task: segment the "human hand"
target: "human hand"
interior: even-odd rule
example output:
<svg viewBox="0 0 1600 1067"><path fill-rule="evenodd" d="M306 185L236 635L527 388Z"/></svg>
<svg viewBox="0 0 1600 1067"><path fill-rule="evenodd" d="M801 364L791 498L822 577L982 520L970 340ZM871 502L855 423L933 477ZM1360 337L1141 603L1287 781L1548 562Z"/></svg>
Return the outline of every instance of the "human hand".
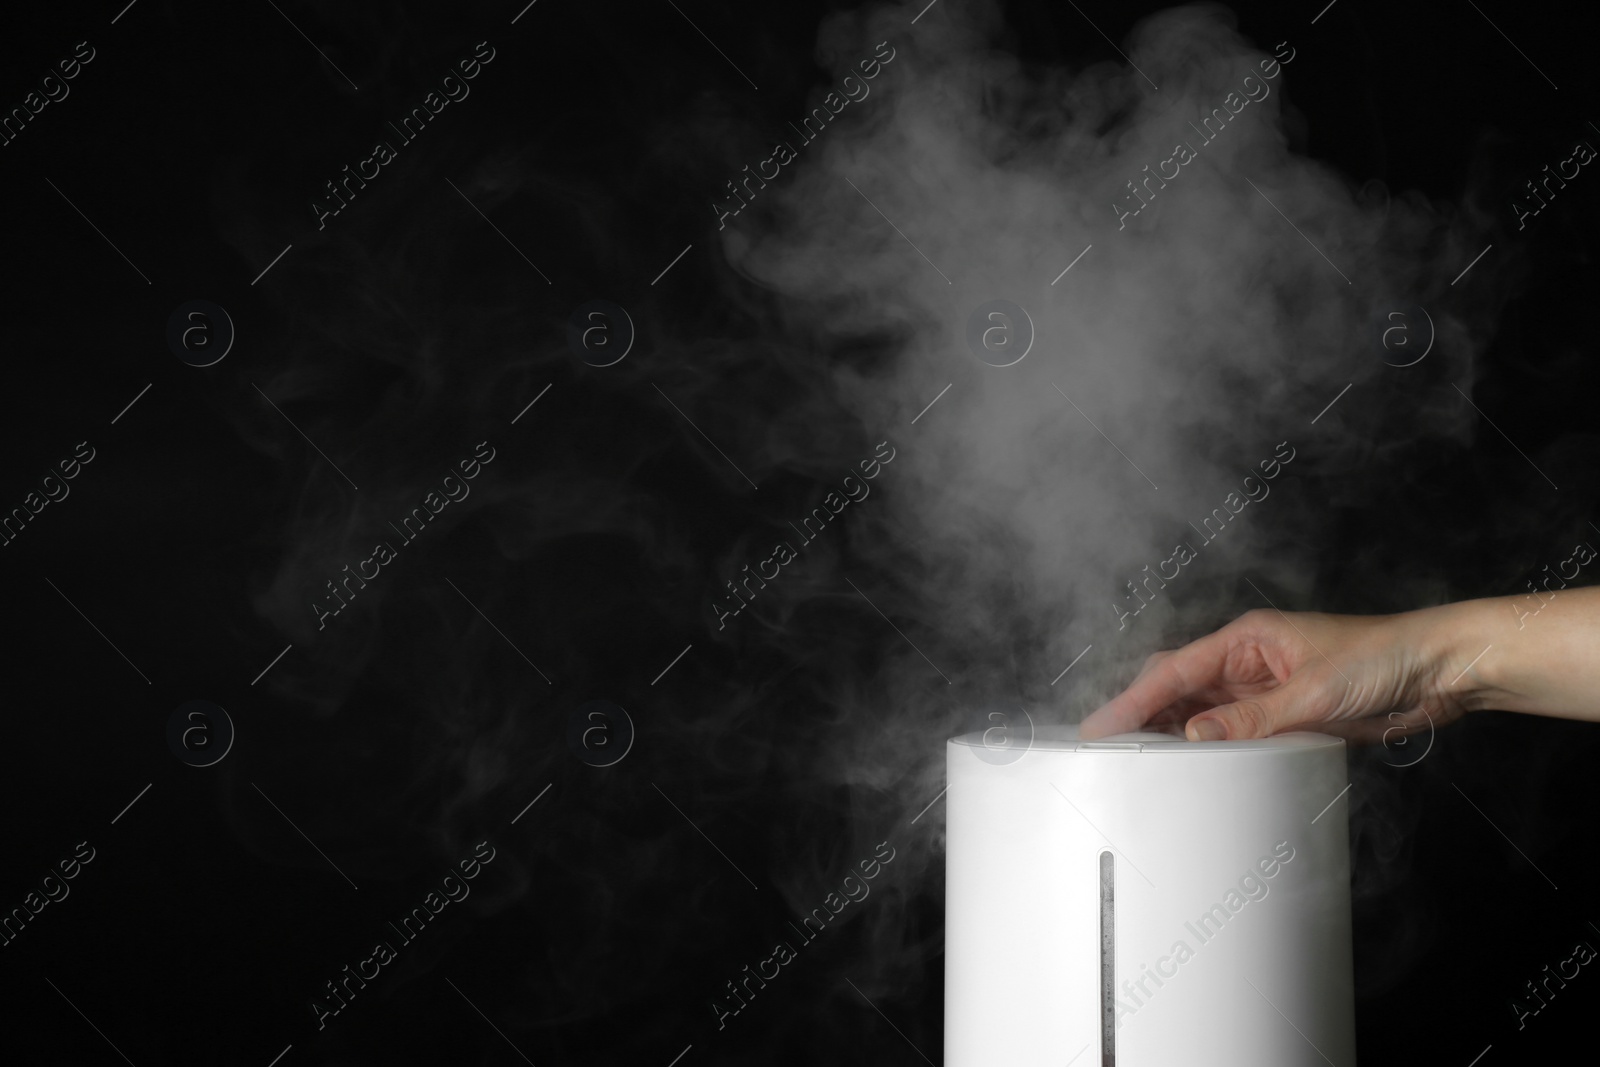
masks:
<svg viewBox="0 0 1600 1067"><path fill-rule="evenodd" d="M1464 673L1452 644L1438 640L1438 609L1387 616L1355 616L1261 610L1252 610L1220 629L1181 648L1152 654L1131 686L1082 721L1079 736L1085 740L1152 727L1183 724L1189 740L1236 740L1262 737L1305 727L1368 742L1454 720L1471 708L1474 685L1452 688Z"/></svg>

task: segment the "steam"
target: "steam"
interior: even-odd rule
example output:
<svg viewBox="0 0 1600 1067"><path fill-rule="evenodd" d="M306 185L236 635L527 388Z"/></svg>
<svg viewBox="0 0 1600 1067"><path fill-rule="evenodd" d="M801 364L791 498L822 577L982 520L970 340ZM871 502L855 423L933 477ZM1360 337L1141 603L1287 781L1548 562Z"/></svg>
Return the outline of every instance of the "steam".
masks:
<svg viewBox="0 0 1600 1067"><path fill-rule="evenodd" d="M1489 309L1444 299L1450 278L1473 254L1449 211L1417 197L1377 195L1293 148L1296 41L1265 50L1240 37L1227 10L1207 4L1162 12L1137 26L1125 46L1130 63L1030 70L1005 50L997 14L986 5L951 5L908 35L900 10L878 12L846 46L841 23L824 30L822 49L840 71L884 37L898 53L852 121L829 129L723 240L730 261L748 277L784 295L789 325L820 350L846 349L854 338L891 338L892 357L836 370L836 392L870 439L890 438L901 452L854 529L852 571L863 594L907 632L885 631L883 672L836 697L846 707L822 765L872 802L879 826L896 810L899 830L942 788L945 735L992 726L998 708L1017 741L1032 722L1075 720L1114 693L1144 656L1264 603L1239 577L1248 569L1283 608L1310 607L1322 493L1384 452L1423 440L1464 441L1473 412L1422 383L1467 381ZM994 298L1022 306L1037 332L1026 358L1004 368L982 361L967 345L969 315ZM1428 306L1437 337L1429 362L1400 370L1372 344L1372 323L1412 302ZM1177 578L1131 590L1184 542L1196 550ZM921 821L911 863L938 861L937 811ZM1394 581L1386 592L1400 601L1437 594L1422 578ZM1292 454L1264 491L1263 466ZM924 956L901 952L904 981ZM1188 161L1158 167L1188 144ZM888 908L875 913L887 927L901 920Z"/></svg>

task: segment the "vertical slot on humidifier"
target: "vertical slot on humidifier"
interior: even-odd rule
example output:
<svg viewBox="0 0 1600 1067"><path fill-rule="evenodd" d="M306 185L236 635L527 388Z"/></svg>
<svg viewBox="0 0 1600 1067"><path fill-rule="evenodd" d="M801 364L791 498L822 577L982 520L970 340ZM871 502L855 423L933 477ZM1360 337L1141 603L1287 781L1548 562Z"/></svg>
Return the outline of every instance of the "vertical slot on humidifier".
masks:
<svg viewBox="0 0 1600 1067"><path fill-rule="evenodd" d="M1100 1031L1102 1067L1115 1067L1115 1006L1114 1002L1115 982L1115 873L1113 852L1104 849L1099 855L1100 957Z"/></svg>

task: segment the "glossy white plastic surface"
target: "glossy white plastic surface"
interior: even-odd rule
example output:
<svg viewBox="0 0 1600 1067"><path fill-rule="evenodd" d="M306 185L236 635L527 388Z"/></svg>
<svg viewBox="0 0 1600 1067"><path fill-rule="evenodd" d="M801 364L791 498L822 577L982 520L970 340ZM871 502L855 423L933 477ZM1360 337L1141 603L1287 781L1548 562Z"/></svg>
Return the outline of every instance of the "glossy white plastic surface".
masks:
<svg viewBox="0 0 1600 1067"><path fill-rule="evenodd" d="M1076 741L1076 726L1040 730L1026 750L990 750L976 733L948 743L945 1066L955 1067L1226 1067L1355 1067L1345 756L1343 740L1313 733L1287 734L1259 741L1191 743L1167 734L1127 734L1090 743ZM1113 854L1114 889L1107 951L1102 950L1101 852ZM1108 1000L1100 978L1104 964L1112 967L1115 1000Z"/></svg>

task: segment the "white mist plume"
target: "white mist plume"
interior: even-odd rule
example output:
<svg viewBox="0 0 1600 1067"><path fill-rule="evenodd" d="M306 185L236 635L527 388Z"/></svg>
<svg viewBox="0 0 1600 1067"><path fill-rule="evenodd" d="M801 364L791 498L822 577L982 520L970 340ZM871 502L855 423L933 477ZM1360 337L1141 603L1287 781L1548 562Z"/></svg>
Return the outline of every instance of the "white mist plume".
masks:
<svg viewBox="0 0 1600 1067"><path fill-rule="evenodd" d="M1465 439L1473 412L1436 389L1396 389L1383 375L1467 382L1488 301L1471 306L1447 284L1469 255L1470 238L1452 231L1453 212L1415 194L1379 199L1291 146L1298 115L1286 104L1310 40L1258 48L1237 34L1231 12L1212 4L1173 9L1144 20L1123 44L1129 60L1073 69L1030 68L1009 53L994 8L952 4L910 26L909 7L841 17L823 29L819 52L836 74L888 39L895 61L722 236L731 263L784 296L790 328L834 349L858 337L894 337L894 358L869 370L840 371L836 385L870 440L891 439L900 454L860 516L851 546L882 575L876 605L917 623L906 641L887 633L890 662L877 680L841 693L831 768L920 844L902 869L937 860L938 806L914 828L907 821L942 788L945 737L985 726L983 708L1027 706L1034 718L1075 719L1111 695L1137 662L1183 628L1263 603L1239 601L1243 567L1269 571L1280 588L1307 589L1314 574L1314 501L1294 481L1355 471L1401 439ZM992 298L1023 306L1037 331L1030 353L1012 367L988 366L967 347L968 316ZM1429 364L1400 372L1371 346L1371 325L1383 311L1414 302L1429 306L1437 338ZM1208 545L1194 527L1283 443L1296 459ZM1199 555L1141 615L1121 623L1115 604L1137 605L1126 586L1188 539ZM1133 192L1182 143L1194 156L1146 187L1147 207ZM877 914L879 944L903 940L905 915L888 907ZM1057 686L1050 681L1091 643L1095 647ZM1311 423L1349 385L1341 410Z"/></svg>
<svg viewBox="0 0 1600 1067"><path fill-rule="evenodd" d="M985 605L1027 617L1043 642L1041 672L1099 638L1111 647L1127 579L1167 555L1186 524L1210 513L1282 441L1319 462L1349 462L1374 447L1355 434L1330 434L1310 422L1347 384L1361 385L1386 369L1367 341L1376 300L1433 285L1461 251L1421 199L1363 205L1352 182L1291 151L1281 110L1295 55L1268 80L1258 64L1273 57L1239 38L1225 9L1207 5L1162 12L1133 31L1128 56L1161 90L1121 63L1075 71L1030 70L983 40L994 20L966 12L891 38L904 52L850 126L825 131L789 184L762 193L778 202L776 221L763 232L730 231L727 253L742 270L795 300L805 329L836 336L894 333L901 351L886 373L842 376L840 388L872 437L891 437L905 454L883 486L892 512L876 560L891 570L917 570L926 626L954 645L1011 628ZM969 313L994 297L1026 308L1038 333L1028 357L1004 369L979 362L964 341ZM1213 547L1189 533L1212 569L1221 550L1240 560L1282 520L1269 498L1237 516ZM1195 145L1196 157L1120 230L1117 204L1138 205L1126 185L1174 154L1174 141ZM1438 362L1466 360L1470 345L1461 320L1436 311ZM1413 432L1462 435L1470 410L1417 411ZM1223 105L1247 75L1269 92L1234 116ZM1216 109L1230 121L1208 144L1192 127ZM910 420L949 383L953 387L913 427ZM975 662L997 661L997 653L967 645ZM1093 247L1053 286L1059 272L1091 243ZM1142 617L1122 632L1157 630Z"/></svg>

